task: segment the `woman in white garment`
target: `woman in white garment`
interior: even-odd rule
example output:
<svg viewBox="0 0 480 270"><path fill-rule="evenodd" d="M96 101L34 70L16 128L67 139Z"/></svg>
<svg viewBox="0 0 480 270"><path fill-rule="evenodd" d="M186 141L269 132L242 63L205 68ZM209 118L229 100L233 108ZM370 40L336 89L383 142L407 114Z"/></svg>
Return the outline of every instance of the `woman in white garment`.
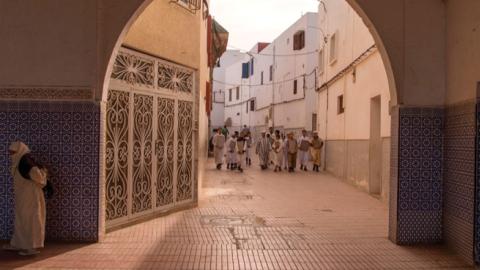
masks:
<svg viewBox="0 0 480 270"><path fill-rule="evenodd" d="M14 232L10 244L4 246L4 250L19 251L19 254L24 256L33 255L39 253L38 248L43 248L45 235L46 207L44 194L42 188L46 185L47 179L46 171L43 170L36 166L28 168L29 169L26 173L23 169L21 174L19 168L22 157L26 154L30 152L28 146L21 142L13 142L9 148L9 153L12 161L11 172L14 182L15 208Z"/></svg>

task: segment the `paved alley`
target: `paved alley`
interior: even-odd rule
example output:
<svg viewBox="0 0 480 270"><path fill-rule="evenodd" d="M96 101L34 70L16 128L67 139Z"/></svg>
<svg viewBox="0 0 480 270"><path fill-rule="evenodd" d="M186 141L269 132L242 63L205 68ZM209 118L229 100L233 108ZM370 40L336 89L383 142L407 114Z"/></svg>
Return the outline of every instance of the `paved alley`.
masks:
<svg viewBox="0 0 480 270"><path fill-rule="evenodd" d="M238 269L293 269L298 270L313 269L471 269L460 260L442 247L408 247L396 246L387 239L388 219L387 205L326 174L318 174L311 172L284 173L262 172L255 166L243 173L208 169L201 194L198 208L170 215L110 233L102 243L87 245L47 244L47 248L34 259L23 259L11 253L0 251L0 269L162 269L215 269L219 270Z"/></svg>

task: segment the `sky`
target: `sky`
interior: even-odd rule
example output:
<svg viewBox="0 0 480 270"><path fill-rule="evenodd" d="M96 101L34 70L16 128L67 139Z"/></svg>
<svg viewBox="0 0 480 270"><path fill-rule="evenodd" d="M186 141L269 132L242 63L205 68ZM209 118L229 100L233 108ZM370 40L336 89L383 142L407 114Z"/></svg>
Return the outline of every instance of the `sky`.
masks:
<svg viewBox="0 0 480 270"><path fill-rule="evenodd" d="M229 49L241 49L247 51L251 49L257 42L271 42L305 13L308 12L317 12L318 4L318 0L211 0L210 5L212 15L229 33Z"/></svg>

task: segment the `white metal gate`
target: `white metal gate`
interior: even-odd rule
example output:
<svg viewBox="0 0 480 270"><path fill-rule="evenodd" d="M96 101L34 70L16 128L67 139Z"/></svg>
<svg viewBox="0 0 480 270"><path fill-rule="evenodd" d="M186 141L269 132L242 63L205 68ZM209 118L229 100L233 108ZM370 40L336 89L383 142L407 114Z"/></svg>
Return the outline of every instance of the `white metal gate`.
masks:
<svg viewBox="0 0 480 270"><path fill-rule="evenodd" d="M193 202L194 182L194 114L195 110L194 71L178 65L128 49L122 48L117 56L112 73L108 97L106 127L106 215L107 227L120 225L150 214L169 210Z"/></svg>

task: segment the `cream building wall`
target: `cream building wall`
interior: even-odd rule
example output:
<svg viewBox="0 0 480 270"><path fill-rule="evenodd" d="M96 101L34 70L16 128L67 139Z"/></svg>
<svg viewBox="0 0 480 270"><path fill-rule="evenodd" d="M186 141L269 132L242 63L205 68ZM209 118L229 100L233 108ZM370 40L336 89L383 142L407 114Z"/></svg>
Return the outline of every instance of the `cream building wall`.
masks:
<svg viewBox="0 0 480 270"><path fill-rule="evenodd" d="M326 170L366 191L379 196L387 201L389 186L389 173L390 133L391 119L389 111L390 97L388 80L384 65L378 50L372 47L375 43L368 29L354 10L344 1L326 0L324 5L319 5L319 17L318 24L327 37L327 43L322 44L319 74L319 82L322 86L318 94L318 128L320 136L326 140L326 145L324 149L324 165ZM375 144L371 139L372 134L371 111L372 101L374 97L379 97L379 111L380 124L377 128L381 138L378 142L380 148L376 152L371 149ZM339 96L343 96L344 112L338 112ZM373 178L374 173L381 170L381 174ZM335 49L331 49L334 42ZM378 163L379 167L374 166Z"/></svg>

